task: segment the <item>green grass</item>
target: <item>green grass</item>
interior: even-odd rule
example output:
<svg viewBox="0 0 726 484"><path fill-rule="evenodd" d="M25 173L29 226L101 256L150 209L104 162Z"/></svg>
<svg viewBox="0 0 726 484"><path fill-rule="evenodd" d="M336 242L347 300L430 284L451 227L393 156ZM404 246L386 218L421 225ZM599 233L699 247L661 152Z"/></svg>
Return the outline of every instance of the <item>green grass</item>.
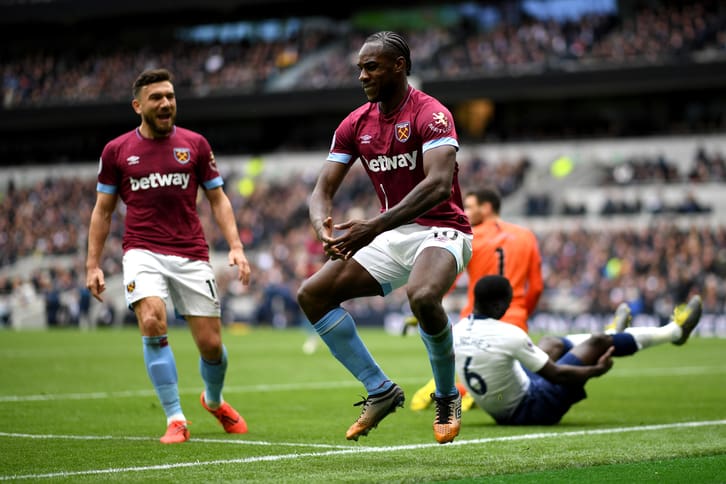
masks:
<svg viewBox="0 0 726 484"><path fill-rule="evenodd" d="M182 402L187 418L192 421L190 442L166 447L157 441L165 429L165 419L146 375L137 329L120 330L24 332L0 331L0 481L53 482L344 482L726 482L726 340L694 338L681 348L667 345L646 350L632 357L618 359L610 373L587 384L589 398L575 406L558 427L499 428L482 411L465 412L462 432L453 445L436 445L431 430L433 411L417 413L405 408L386 418L376 430L356 443L344 439L345 430L357 417L360 407L352 407L364 390L322 347L313 355L302 354L303 331L262 329L245 332L224 331L230 359L225 396L245 417L251 430L245 436L228 436L197 402L202 385L198 370L198 355L187 329L172 330L170 339L178 365ZM422 342L415 336L401 337L366 328L361 334L387 374L401 384L409 396L431 377Z"/></svg>

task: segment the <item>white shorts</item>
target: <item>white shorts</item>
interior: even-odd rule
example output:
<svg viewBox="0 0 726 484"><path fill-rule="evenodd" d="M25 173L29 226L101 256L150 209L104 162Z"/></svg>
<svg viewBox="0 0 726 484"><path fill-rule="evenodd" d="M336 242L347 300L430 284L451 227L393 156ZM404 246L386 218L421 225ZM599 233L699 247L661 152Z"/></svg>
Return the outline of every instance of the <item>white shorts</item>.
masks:
<svg viewBox="0 0 726 484"><path fill-rule="evenodd" d="M123 275L126 301L130 309L137 300L152 296L157 296L165 300L170 296L176 312L182 315L219 317L221 313L218 292L212 267L209 262L188 259L183 257L157 254L147 250L133 249L126 252L123 257Z"/></svg>
<svg viewBox="0 0 726 484"><path fill-rule="evenodd" d="M407 224L378 235L368 246L364 247L354 254L353 259L363 266L380 284L385 295L406 284L415 261L421 252L428 247L439 247L449 251L455 259L458 273L462 272L470 260L472 252L472 236L451 228L433 227L424 226L417 224Z"/></svg>

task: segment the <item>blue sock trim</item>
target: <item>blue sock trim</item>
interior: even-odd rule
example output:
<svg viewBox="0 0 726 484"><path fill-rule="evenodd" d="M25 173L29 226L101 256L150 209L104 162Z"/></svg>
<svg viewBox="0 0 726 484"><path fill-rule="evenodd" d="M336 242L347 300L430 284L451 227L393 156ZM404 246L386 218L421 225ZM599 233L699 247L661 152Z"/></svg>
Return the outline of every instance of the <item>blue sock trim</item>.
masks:
<svg viewBox="0 0 726 484"><path fill-rule="evenodd" d="M162 335L160 336L142 336L142 341L144 345L154 346L158 346L163 347L168 346L168 335Z"/></svg>
<svg viewBox="0 0 726 484"><path fill-rule="evenodd" d="M341 307L338 307L331 310L312 326L321 337L333 330L350 314Z"/></svg>
<svg viewBox="0 0 726 484"><path fill-rule="evenodd" d="M615 349L612 356L628 356L633 354L638 351L638 347L634 337L631 334L623 332L624 333L617 333L612 335L613 345Z"/></svg>
<svg viewBox="0 0 726 484"><path fill-rule="evenodd" d="M353 375L362 382L369 394L385 391L393 385L377 364L358 335L355 323L351 315L340 306L330 311L317 322L313 326L322 339L326 344L335 358Z"/></svg>
<svg viewBox="0 0 726 484"><path fill-rule="evenodd" d="M418 325L419 332L422 338L429 340L436 343L440 342L444 340L448 337L453 337L451 331L452 326L449 322L446 327L441 331L437 334L431 335L427 333L422 329L421 325Z"/></svg>
<svg viewBox="0 0 726 484"><path fill-rule="evenodd" d="M175 361L173 353L168 343L167 335L151 337L142 336L144 359L148 374L167 417L177 414L183 413L181 407L178 389L178 379Z"/></svg>
<svg viewBox="0 0 726 484"><path fill-rule="evenodd" d="M228 364L228 354L225 346L223 344L221 358L216 361L208 361L200 357L199 366L201 376L205 384L205 402L222 403L222 391L224 383L226 371Z"/></svg>
<svg viewBox="0 0 726 484"><path fill-rule="evenodd" d="M419 325L419 333L424 344L427 350L436 386L436 397L442 397L454 395L458 392L455 385L455 363L453 343L452 325L449 323L444 330L435 335L428 335Z"/></svg>
<svg viewBox="0 0 726 484"><path fill-rule="evenodd" d="M566 353L570 351L574 346L572 342L568 338L564 337L560 337L560 339L564 345L564 349L563 353Z"/></svg>
<svg viewBox="0 0 726 484"><path fill-rule="evenodd" d="M584 365L581 359L569 352L567 352L556 362L559 364L563 364L577 366L582 366Z"/></svg>
<svg viewBox="0 0 726 484"><path fill-rule="evenodd" d="M389 380L385 380L384 382L380 384L378 388L370 391L368 391L368 396L374 396L386 393L386 392L392 388L394 384L393 382Z"/></svg>

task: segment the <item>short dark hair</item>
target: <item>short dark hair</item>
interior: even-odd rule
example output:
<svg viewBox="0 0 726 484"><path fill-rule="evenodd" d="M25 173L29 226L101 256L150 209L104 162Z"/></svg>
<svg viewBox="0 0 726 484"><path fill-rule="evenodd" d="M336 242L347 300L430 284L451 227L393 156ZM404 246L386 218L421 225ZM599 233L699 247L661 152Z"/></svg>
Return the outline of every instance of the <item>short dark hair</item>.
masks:
<svg viewBox="0 0 726 484"><path fill-rule="evenodd" d="M513 294L511 285L507 278L499 275L489 275L483 277L477 281L474 290L475 299L474 306L474 313L478 316L499 319L505 314L511 302Z"/></svg>
<svg viewBox="0 0 726 484"><path fill-rule="evenodd" d="M167 81L171 82L173 81L173 77L169 70L162 68L157 68L155 69L150 69L143 72L137 77L133 85L132 94L134 98L138 97L141 88L147 85L159 82Z"/></svg>
<svg viewBox="0 0 726 484"><path fill-rule="evenodd" d="M500 213L502 197L497 187L493 185L488 185L468 192L467 191L466 196L475 196L479 204L487 202L491 203L492 208L496 214Z"/></svg>
<svg viewBox="0 0 726 484"><path fill-rule="evenodd" d="M391 31L380 31L369 36L365 41L365 43L371 43L378 42L382 44L385 52L391 55L395 58L399 56L403 56L407 64L406 74L410 75L412 67L411 56L410 49L407 42L401 34Z"/></svg>

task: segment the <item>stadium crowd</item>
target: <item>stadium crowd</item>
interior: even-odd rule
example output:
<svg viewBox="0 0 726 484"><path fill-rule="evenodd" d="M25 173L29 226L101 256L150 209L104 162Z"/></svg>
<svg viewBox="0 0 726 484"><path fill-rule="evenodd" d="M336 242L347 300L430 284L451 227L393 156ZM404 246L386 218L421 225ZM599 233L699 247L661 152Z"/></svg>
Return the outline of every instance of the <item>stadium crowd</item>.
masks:
<svg viewBox="0 0 726 484"><path fill-rule="evenodd" d="M25 47L19 40L1 54L4 108L124 100L134 73L153 66L164 66L176 73L178 91L200 96L223 92L262 92L285 74L296 88L329 88L356 84L352 57L365 35L350 24L312 18L293 28L280 28L278 34L270 36L248 34L237 37L224 36L222 28L218 37L196 39L159 29L153 36L168 36L164 42L134 44L133 38L118 42L111 35L104 41L67 45L63 42L41 47ZM456 26L431 25L427 29L406 31L414 56L415 76L440 79L470 76L610 66L664 64L684 61L698 55L700 61L726 56L726 10L718 1L702 0L691 3L677 3L639 10L633 18L625 19L607 14L587 14L576 20L540 19L525 15L514 17L501 13L496 21L486 21L462 9Z"/></svg>
<svg viewBox="0 0 726 484"><path fill-rule="evenodd" d="M250 32L234 36L227 27L204 39L188 35L189 29L160 28L153 34L164 40L148 44L148 35L120 42L113 34L88 42L84 35L69 44L60 35L55 45L28 46L19 38L0 53L3 88L2 109L128 100L134 75L148 67L164 65L175 73L177 92L201 97L225 92L252 93L291 85L299 89L332 88L356 84L352 58L366 35L352 23L318 18L287 20L274 36ZM599 12L568 19L544 18L503 10L487 18L462 9L454 26L428 22L427 28L405 31L413 54L414 75L425 80L566 70L717 60L726 57L726 7L714 0L652 3L626 18ZM638 199L629 204L616 197L606 200L599 215L653 215L653 225L648 228L549 230L539 232L546 289L538 309L565 314L609 314L623 299L632 302L634 310L667 317L674 302L681 302L692 285L703 289L705 311L722 312L726 285L726 227L684 227L658 214L698 214L711 210L693 194L674 207L657 206ZM16 187L11 180L0 188L0 325L9 323L14 305L40 294L45 300L49 325L74 324L89 314L83 262L90 214L95 198L95 179L51 178L27 187ZM303 177L286 180L255 180L254 190L236 190L243 174L228 172L226 189L234 208L243 243L250 251L254 277L248 289L220 272L218 283L227 305L222 317L228 322L242 317L255 323L289 327L301 318L294 296L301 281L318 268L324 255L308 224L307 202L314 180ZM666 157L634 158L603 170L598 185L621 187L655 184L726 182L726 162L721 153L695 153L689 172L683 173ZM494 180L505 197L520 194L530 166L529 160L486 160L474 157L460 162L463 190ZM340 220L377 207L362 173L353 173L335 208ZM114 218L104 254L103 269L108 276L121 274L123 204ZM378 324L385 311L405 311L405 296L386 299L377 298L355 303L360 323ZM73 263L52 265L21 276L2 275L3 269L33 256L64 256ZM527 215L553 215L551 200L546 194L525 193ZM213 251L223 251L226 246L205 204L198 206ZM254 300L254 310L240 316L230 301L243 296ZM563 215L585 215L585 206L564 206ZM111 306L103 317L112 321Z"/></svg>
<svg viewBox="0 0 726 484"><path fill-rule="evenodd" d="M631 159L614 167L609 167L604 170L602 183L609 185L617 185L662 183L666 184L683 182L687 180L694 182L726 182L726 161L721 153L709 153L703 149L699 149L696 153L690 170L685 176L679 172L677 165L662 155L655 157L642 157Z"/></svg>
<svg viewBox="0 0 726 484"><path fill-rule="evenodd" d="M412 59L421 78L450 78L510 73L610 66L661 64L680 61L697 52L722 53L726 47L726 12L706 1L688 5L674 5L638 11L634 19L624 21L608 14L594 14L584 15L576 21L547 19L523 18L518 21L499 22L487 29L469 19L464 19L459 29L434 28L423 32L410 32L412 50L419 57ZM350 84L355 79L349 58L361 39L355 34L331 53L338 59L331 62L328 55L300 78L301 86L324 87Z"/></svg>
<svg viewBox="0 0 726 484"><path fill-rule="evenodd" d="M595 230L585 228L537 231L542 253L545 292L537 309L565 315L584 313L607 315L624 299L631 303L634 311L667 317L674 303L683 301L692 287L704 288L704 310L721 313L726 287L726 226L715 227L679 226L670 218L654 216L648 229L627 227ZM294 296L301 281L315 271L323 261L322 249L311 230L307 214L307 202L314 180L302 175L285 180L256 178L253 191L238 191L243 174L233 172L226 174L226 191L233 205L243 241L250 254L253 271L251 286L245 288L219 266L218 282L225 306L223 317L226 322L244 319L256 324L270 324L280 327L297 325L301 317ZM90 211L95 197L95 179L56 178L21 188L8 183L0 200L0 239L1 269L21 259L35 256L66 255L74 263L39 269L26 277L0 277L0 319L8 323L13 302L39 293L45 297L48 324L73 324L89 312L83 262ZM491 161L473 157L462 161L460 177L464 191L494 179L505 197L520 194L531 165L527 159ZM355 169L336 203L336 218L343 220L362 211L376 211L379 207L367 187L369 182L361 169ZM406 312L405 295L388 299L376 298L355 303L362 324L379 324L385 312ZM103 260L104 272L109 276L120 274L124 209L122 205L114 218ZM692 172L672 175L670 182L699 182L692 174L723 164L720 155L695 153ZM200 215L213 251L223 251L227 248L206 204L199 205ZM252 312L237 314L230 302L239 296L254 300ZM659 172L651 170L652 179L639 178L639 183L662 182Z"/></svg>

